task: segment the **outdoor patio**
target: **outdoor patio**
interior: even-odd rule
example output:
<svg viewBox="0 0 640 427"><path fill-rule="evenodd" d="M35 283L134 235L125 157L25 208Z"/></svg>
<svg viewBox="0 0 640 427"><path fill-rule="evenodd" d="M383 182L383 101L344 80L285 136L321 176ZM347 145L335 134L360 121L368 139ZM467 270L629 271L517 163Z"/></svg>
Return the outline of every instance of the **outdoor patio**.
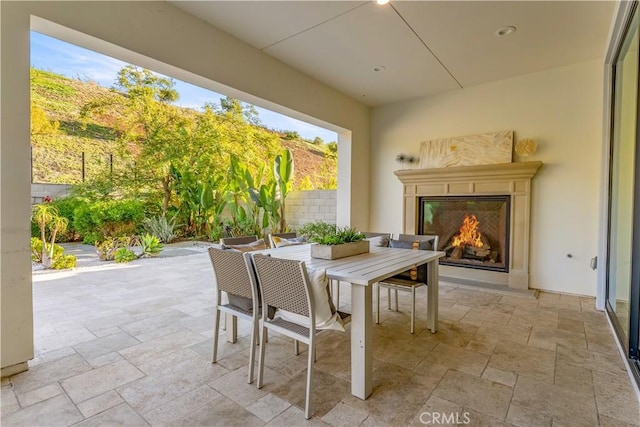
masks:
<svg viewBox="0 0 640 427"><path fill-rule="evenodd" d="M36 358L30 362L30 371L2 380L2 425L181 425L188 426L315 425L384 426L436 424L433 416L456 416L459 423L469 419L469 425L576 426L611 425L640 425L638 403L604 314L595 310L594 299L543 293L537 299L488 293L441 283L438 333L426 331L426 314L423 309L418 316L415 335L409 334L408 297L401 294L401 313L383 310L380 325L374 325L374 392L368 400L362 401L350 395L349 326L346 333L328 332L320 336L313 388L314 418L305 422L302 409L305 383L306 351L296 357L290 340L271 335L267 349L265 385L262 390L246 383L249 324L239 321L239 343L231 344L221 339L219 364L211 364L214 293L211 266L203 246L175 252L173 257L139 260L131 263L81 267L71 271L34 273L34 323ZM340 305L348 311L349 291L343 284ZM419 290L418 308L426 307L426 290Z"/></svg>

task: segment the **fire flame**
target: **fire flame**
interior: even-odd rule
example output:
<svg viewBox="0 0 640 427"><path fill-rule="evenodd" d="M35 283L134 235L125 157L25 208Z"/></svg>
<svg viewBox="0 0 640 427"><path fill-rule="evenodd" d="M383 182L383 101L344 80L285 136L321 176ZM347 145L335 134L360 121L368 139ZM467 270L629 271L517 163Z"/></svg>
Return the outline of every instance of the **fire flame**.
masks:
<svg viewBox="0 0 640 427"><path fill-rule="evenodd" d="M481 234L478 230L479 222L474 214L470 215L465 215L463 222L458 235L454 237L452 244L454 246L461 246L470 245L475 247L482 248L484 245L481 240Z"/></svg>

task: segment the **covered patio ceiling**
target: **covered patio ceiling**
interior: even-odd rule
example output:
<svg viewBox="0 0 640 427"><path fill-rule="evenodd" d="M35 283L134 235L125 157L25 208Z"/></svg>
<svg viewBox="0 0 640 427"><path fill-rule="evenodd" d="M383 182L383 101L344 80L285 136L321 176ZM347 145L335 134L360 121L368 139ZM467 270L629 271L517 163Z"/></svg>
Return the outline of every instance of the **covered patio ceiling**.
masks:
<svg viewBox="0 0 640 427"><path fill-rule="evenodd" d="M369 1L169 1L175 6L209 23L233 36L369 106L381 105L531 73L603 57L615 2L605 1L394 1L381 6ZM517 30L504 38L495 35L498 29L514 26Z"/></svg>

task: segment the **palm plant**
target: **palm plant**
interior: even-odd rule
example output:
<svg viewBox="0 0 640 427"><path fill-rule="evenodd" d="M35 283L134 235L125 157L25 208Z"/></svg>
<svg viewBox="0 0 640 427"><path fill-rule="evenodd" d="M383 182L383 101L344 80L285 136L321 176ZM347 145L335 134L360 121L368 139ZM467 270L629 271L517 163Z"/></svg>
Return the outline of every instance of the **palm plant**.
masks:
<svg viewBox="0 0 640 427"><path fill-rule="evenodd" d="M50 268L53 262L55 241L57 233L66 231L68 224L68 219L59 215L58 209L54 206L47 203L34 205L32 213L32 221L36 223L40 229L42 245L42 263L45 268ZM50 244L47 244L46 231L49 230L50 236Z"/></svg>

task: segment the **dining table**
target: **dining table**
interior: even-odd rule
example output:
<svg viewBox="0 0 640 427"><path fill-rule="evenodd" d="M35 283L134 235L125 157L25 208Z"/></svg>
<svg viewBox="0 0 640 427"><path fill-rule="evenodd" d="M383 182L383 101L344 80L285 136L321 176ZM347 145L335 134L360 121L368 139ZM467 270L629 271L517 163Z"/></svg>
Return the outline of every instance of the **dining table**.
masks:
<svg viewBox="0 0 640 427"><path fill-rule="evenodd" d="M437 332L438 316L438 260L445 255L444 252L393 248L372 246L370 252L332 260L321 259L311 257L309 244L282 247L260 251L273 257L303 261L308 268L324 268L329 279L351 283L351 394L363 400L367 399L373 391L373 375L372 338L373 316L372 292L373 284L423 264L428 264L427 309L428 328L433 333Z"/></svg>

